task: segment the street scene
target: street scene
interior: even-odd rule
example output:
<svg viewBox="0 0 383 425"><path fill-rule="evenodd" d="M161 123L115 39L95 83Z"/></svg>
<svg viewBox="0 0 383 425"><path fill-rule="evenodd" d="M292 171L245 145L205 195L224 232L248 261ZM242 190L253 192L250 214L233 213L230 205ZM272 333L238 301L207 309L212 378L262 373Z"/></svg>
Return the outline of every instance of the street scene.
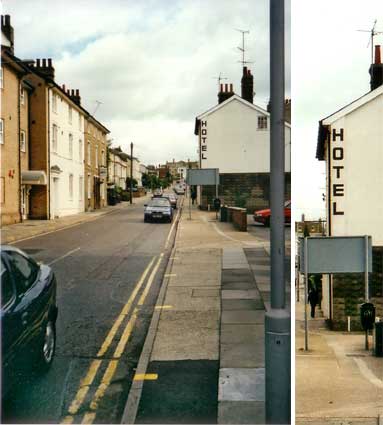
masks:
<svg viewBox="0 0 383 425"><path fill-rule="evenodd" d="M290 2L258 0L252 21L247 17L253 2L246 0L233 9L231 2L210 2L171 2L167 5L154 2L66 2L41 0L33 4L5 1L1 17L1 119L0 123L1 175L0 185L1 229L1 329L2 341L1 417L2 423L201 423L291 423L291 171Z"/></svg>
<svg viewBox="0 0 383 425"><path fill-rule="evenodd" d="M340 32L335 21L344 11L342 7L333 9L333 19L328 20L328 30L325 37L319 36L322 27L319 20L328 17L326 8L335 4L326 0L317 16L318 22L309 28L316 35L310 42L310 49L326 51L327 60L334 64L331 69L312 56L308 65L318 70L318 86L322 95L313 86L309 98L302 95L297 104L297 137L310 141L297 160L307 159L307 163L295 172L297 182L295 220L295 334L296 424L380 424L383 419L383 268L382 197L376 196L383 181L382 167L380 163L383 135L383 69L382 58L383 10L381 2L373 2L365 10L354 5L343 17L347 23ZM347 39L347 45L339 61L339 47L333 39ZM300 90L312 81L303 77L299 84ZM307 105L313 97L319 100L309 111ZM308 24L303 22L297 25L297 31L303 32ZM306 44L303 40L297 44L304 50ZM310 169L310 180L303 181ZM345 68L349 78L343 79Z"/></svg>

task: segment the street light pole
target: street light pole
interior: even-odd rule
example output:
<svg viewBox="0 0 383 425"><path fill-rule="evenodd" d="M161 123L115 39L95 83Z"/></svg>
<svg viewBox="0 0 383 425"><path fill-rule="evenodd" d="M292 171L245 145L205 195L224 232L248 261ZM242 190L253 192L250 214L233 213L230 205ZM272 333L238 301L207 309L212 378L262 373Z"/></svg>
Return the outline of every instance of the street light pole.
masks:
<svg viewBox="0 0 383 425"><path fill-rule="evenodd" d="M131 155L130 174L130 204L132 204L133 196L133 143L132 141L130 145L131 151Z"/></svg>
<svg viewBox="0 0 383 425"><path fill-rule="evenodd" d="M270 240L271 256L271 302L270 308L265 315L265 372L266 406L266 423L271 424L289 424L291 420L290 401L291 383L290 349L291 343L290 314L285 305L285 256L284 211L285 163L285 138L284 103L285 91L284 28L284 0L270 0L270 103L271 107L270 116L270 194L271 218Z"/></svg>

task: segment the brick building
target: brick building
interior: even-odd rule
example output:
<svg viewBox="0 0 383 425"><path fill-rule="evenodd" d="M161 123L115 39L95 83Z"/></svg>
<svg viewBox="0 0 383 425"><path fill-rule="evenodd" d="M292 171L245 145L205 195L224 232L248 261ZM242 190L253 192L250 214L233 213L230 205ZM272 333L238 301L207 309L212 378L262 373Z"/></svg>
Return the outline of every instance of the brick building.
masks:
<svg viewBox="0 0 383 425"><path fill-rule="evenodd" d="M9 15L1 16L2 43L1 50L1 73L0 77L1 99L0 141L1 169L0 184L1 218L1 224L5 225L19 222L29 217L29 195L32 187L47 185L47 177L45 172L40 169L31 170L30 163L30 125L29 121L30 97L34 90L33 86L27 79L29 72L28 66L15 56L13 48L14 44L13 33Z"/></svg>
<svg viewBox="0 0 383 425"><path fill-rule="evenodd" d="M85 117L85 131L84 136L86 148L84 158L86 184L85 185L85 210L89 211L101 208L107 205L107 136L110 131L93 117L88 114Z"/></svg>

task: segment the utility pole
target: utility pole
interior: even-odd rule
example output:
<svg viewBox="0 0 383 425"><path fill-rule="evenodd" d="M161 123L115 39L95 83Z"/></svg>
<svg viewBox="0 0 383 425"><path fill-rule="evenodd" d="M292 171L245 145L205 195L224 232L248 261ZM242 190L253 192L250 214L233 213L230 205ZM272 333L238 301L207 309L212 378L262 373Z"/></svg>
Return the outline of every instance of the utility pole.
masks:
<svg viewBox="0 0 383 425"><path fill-rule="evenodd" d="M130 203L132 206L133 200L133 143L132 141L130 145L131 151L131 156L130 173Z"/></svg>
<svg viewBox="0 0 383 425"><path fill-rule="evenodd" d="M266 424L291 424L291 376L290 353L291 345L290 312L286 309L285 286L285 249L284 206L285 171L285 160L284 133L285 129L284 116L285 77L284 38L284 13L285 7L284 0L270 0L270 102L271 106L270 121L270 190L271 220L270 238L271 254L271 305L265 316L265 368L266 402Z"/></svg>

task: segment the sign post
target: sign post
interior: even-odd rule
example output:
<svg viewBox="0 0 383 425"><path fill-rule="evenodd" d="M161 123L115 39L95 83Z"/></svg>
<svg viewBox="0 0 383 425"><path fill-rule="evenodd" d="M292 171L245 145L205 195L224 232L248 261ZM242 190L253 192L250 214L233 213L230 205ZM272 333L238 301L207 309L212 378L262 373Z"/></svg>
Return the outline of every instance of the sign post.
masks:
<svg viewBox="0 0 383 425"><path fill-rule="evenodd" d="M299 248L300 254L299 271L305 275L305 313L304 317L305 323L305 350L308 351L308 329L307 306L307 295L308 277L309 273L316 274L359 273L364 273L365 281L365 292L366 304L369 300L369 274L372 270L372 243L371 236L358 236L322 237L305 237L303 241L301 239ZM368 349L368 328L366 328L365 343L366 349Z"/></svg>

